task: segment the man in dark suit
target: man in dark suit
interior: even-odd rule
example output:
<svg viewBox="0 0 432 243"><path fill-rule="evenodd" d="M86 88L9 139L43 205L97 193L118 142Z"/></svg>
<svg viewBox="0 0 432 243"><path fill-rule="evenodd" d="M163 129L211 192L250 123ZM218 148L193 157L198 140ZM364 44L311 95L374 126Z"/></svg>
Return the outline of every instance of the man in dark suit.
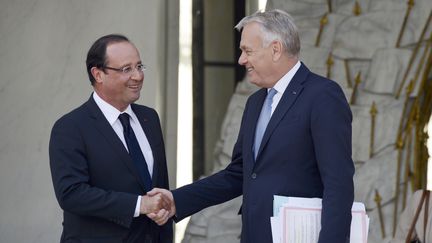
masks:
<svg viewBox="0 0 432 243"><path fill-rule="evenodd" d="M151 108L133 103L139 98L144 78L144 66L141 61L137 48L123 35L108 35L98 39L89 50L86 62L88 75L94 91L89 100L76 109L60 118L52 128L49 150L51 173L56 196L59 203L64 212L63 231L60 242L112 243L129 242L163 243L172 242L172 222L160 227L145 215L161 208L169 208L170 201L160 194L150 197L145 193L154 187L169 188L164 146L160 123L157 113ZM153 217L158 223L158 218L165 220L169 212L163 209Z"/></svg>
<svg viewBox="0 0 432 243"><path fill-rule="evenodd" d="M176 212L176 221L181 219L207 207L224 202L243 194L243 202L241 210L242 220L241 243L265 243L272 242L270 219L273 213L273 195L279 195L295 197L322 198L321 230L318 243L344 243L349 241L351 210L354 194L353 181L354 167L351 155L351 128L352 114L341 88L334 82L311 72L299 59L300 43L297 29L289 15L281 10L273 10L265 12L258 12L241 20L235 28L242 31L240 46L242 53L238 62L246 68L248 80L262 88L250 96L246 104L237 141L233 150L232 161L225 169L211 176L175 190L170 194L167 190L155 189L151 193L163 193L176 202L170 213Z"/></svg>

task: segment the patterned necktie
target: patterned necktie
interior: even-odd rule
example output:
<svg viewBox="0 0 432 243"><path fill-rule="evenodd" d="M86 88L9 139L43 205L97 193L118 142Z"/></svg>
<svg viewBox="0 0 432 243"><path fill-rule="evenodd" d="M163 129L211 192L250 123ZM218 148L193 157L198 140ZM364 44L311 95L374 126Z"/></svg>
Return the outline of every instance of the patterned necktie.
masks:
<svg viewBox="0 0 432 243"><path fill-rule="evenodd" d="M258 121L256 128L255 135L254 149L254 153L255 159L256 159L261 143L264 134L269 121L271 117L271 107L274 95L278 92L273 88L271 88L268 93L264 102Z"/></svg>
<svg viewBox="0 0 432 243"><path fill-rule="evenodd" d="M136 137L132 128L130 124L129 116L126 112L119 115L119 119L123 127L123 131L125 140L129 151L129 155L130 155L140 175L143 180L146 190L146 191L150 191L152 188L152 180L148 169L147 164L140 147Z"/></svg>

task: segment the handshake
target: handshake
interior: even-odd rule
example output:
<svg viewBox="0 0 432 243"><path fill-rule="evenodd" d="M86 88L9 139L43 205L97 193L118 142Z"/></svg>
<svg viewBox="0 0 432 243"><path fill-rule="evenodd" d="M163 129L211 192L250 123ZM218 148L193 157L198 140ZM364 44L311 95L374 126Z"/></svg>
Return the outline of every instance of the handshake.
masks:
<svg viewBox="0 0 432 243"><path fill-rule="evenodd" d="M155 222L159 225L165 224L176 212L175 204L174 199L172 194L169 190L157 188L155 188L143 195L141 199L140 210L140 214L144 214Z"/></svg>

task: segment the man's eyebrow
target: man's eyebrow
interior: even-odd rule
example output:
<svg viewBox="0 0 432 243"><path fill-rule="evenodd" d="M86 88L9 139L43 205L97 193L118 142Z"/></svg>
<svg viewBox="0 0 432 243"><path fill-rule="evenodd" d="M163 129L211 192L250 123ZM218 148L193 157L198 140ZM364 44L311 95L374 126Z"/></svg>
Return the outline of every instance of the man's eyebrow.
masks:
<svg viewBox="0 0 432 243"><path fill-rule="evenodd" d="M130 63L127 63L121 66L122 67L133 66L134 64L132 62L128 62ZM140 61L138 61L135 65L142 64L142 63L141 59Z"/></svg>
<svg viewBox="0 0 432 243"><path fill-rule="evenodd" d="M244 45L240 45L239 48L239 49L244 50L249 50L252 49Z"/></svg>

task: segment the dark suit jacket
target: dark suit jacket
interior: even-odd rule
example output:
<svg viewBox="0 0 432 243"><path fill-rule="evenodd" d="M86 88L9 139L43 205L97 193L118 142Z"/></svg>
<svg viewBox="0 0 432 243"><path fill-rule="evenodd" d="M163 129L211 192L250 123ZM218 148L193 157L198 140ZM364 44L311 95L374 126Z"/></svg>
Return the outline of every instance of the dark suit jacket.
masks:
<svg viewBox="0 0 432 243"><path fill-rule="evenodd" d="M64 212L63 230L61 242L115 243L126 242L147 242L149 235L153 242L172 242L172 222L168 222L165 226L159 227L145 216L133 217L138 195L145 195L145 187L125 147L91 96L88 101L78 108L60 118L55 124L52 130L49 148L50 162L53 183L57 199ZM169 188L164 145L158 114L152 109L144 106L132 104L132 109L138 118L151 146L154 158L154 166L152 181L154 187Z"/></svg>
<svg viewBox="0 0 432 243"><path fill-rule="evenodd" d="M311 72L302 64L285 91L266 129L256 161L253 154L254 132L261 109L267 93L266 89L260 89L248 99L244 112L237 142L233 150L232 161L225 169L209 177L173 191L177 209L177 221L206 207L223 202L243 194L242 215L242 228L241 241L247 243L265 243L272 242L270 220L272 214L273 195L279 195L301 197L323 197L323 207L319 243L334 243L345 242L349 236L353 198L353 181L354 167L351 155L351 126L352 116L349 106L341 89L336 83Z"/></svg>

